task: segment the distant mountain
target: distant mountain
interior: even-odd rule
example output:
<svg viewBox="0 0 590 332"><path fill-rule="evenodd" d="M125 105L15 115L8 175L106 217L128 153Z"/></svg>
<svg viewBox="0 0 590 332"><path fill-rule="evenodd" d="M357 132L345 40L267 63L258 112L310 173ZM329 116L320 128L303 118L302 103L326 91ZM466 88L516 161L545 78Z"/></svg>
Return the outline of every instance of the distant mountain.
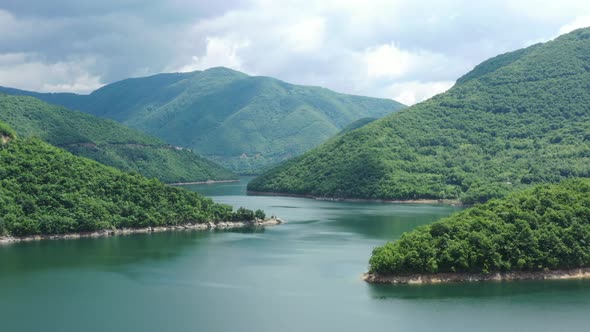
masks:
<svg viewBox="0 0 590 332"><path fill-rule="evenodd" d="M356 120L367 117L379 118L403 108L402 104L390 100L340 94L323 88L289 84L269 77L254 77L225 68L220 67L188 73L161 74L149 77L128 79L105 86L86 96L60 93L44 94L4 88L4 92L31 95L46 101L102 117L109 118L163 139L173 144L188 147L208 158L239 172L251 172L301 154L325 141Z"/></svg>
<svg viewBox="0 0 590 332"><path fill-rule="evenodd" d="M22 137L38 137L54 145L65 149L76 155L89 158L124 171L135 171L145 176L157 178L165 182L184 182L233 179L237 176L228 170L185 149L168 145L159 139L126 127L114 121L100 118L77 111L71 111L59 106L51 105L32 97L7 95L0 93L0 121L6 122Z"/></svg>
<svg viewBox="0 0 590 332"><path fill-rule="evenodd" d="M484 62L457 81L456 85L447 92L338 137L298 158L288 161L253 180L247 188L252 191L275 192L346 198L396 199L459 199L467 203L481 202L493 197L503 196L506 192L535 183L556 182L569 177L590 177L590 29L580 29L549 42L498 56Z"/></svg>

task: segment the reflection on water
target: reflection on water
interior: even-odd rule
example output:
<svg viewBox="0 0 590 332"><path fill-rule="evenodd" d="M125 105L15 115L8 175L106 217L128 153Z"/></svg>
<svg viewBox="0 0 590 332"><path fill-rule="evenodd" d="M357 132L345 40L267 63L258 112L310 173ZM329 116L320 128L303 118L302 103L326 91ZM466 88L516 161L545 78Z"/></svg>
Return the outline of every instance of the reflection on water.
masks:
<svg viewBox="0 0 590 332"><path fill-rule="evenodd" d="M187 185L182 187L192 191L196 191L206 196L242 196L246 195L246 184L255 177L242 177L239 182L235 182L213 183L209 184Z"/></svg>
<svg viewBox="0 0 590 332"><path fill-rule="evenodd" d="M483 298L498 297L507 298L524 295L533 297L538 300L544 296L551 296L571 294L577 297L583 298L583 302L588 304L590 292L590 280L549 280L547 281L520 281L457 283L447 284L417 285L368 285L371 296L378 299L432 299L467 298Z"/></svg>
<svg viewBox="0 0 590 332"><path fill-rule="evenodd" d="M362 209L358 206L353 206L356 210L352 213L346 209L351 205L357 203L345 203L346 205L338 209L339 213L327 221L327 226L331 227L338 231L351 232L364 235L368 237L389 240L397 239L402 233L413 229L428 222L431 222L447 216L459 209L448 206L437 206L419 205L413 206L387 205L370 205L366 206Z"/></svg>
<svg viewBox="0 0 590 332"><path fill-rule="evenodd" d="M184 247L189 246L198 246L202 239L211 235L211 232L185 231L175 231L166 233L134 234L120 236L63 240L52 240L27 242L1 247L0 268L3 276L12 273L29 273L37 270L63 268L95 267L102 268L139 263L146 260L153 261L168 261L181 254Z"/></svg>

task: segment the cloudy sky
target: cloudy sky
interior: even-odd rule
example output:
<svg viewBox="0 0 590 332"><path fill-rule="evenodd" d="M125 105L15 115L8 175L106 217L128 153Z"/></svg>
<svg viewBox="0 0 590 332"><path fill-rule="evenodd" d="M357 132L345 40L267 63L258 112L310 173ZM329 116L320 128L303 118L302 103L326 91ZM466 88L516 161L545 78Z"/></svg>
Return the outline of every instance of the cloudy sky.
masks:
<svg viewBox="0 0 590 332"><path fill-rule="evenodd" d="M305 0L219 0L110 0L90 1L68 0L1 0L0 5L0 85L39 91L64 91L87 93L101 86L124 78L142 76L163 72L200 70L215 66L225 66L254 75L272 76L293 83L323 86L340 92L391 98L411 105L448 88L464 73L480 62L492 56L550 39L579 27L590 26L590 1L500 0L493 1L451 0L444 1L386 0Z"/></svg>

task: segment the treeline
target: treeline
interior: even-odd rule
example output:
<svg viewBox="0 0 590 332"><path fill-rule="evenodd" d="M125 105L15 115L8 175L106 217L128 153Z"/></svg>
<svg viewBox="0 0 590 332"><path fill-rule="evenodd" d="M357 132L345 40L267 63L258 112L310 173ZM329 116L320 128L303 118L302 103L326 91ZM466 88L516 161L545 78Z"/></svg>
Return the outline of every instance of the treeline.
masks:
<svg viewBox="0 0 590 332"><path fill-rule="evenodd" d="M149 180L138 174L128 174L87 159L78 157L36 139L14 139L0 148L0 235L20 236L42 234L61 234L119 228L135 228L153 226L224 221L246 221L264 217L264 211L253 211L243 208L233 211L231 206L215 203L210 199L193 192L165 185L156 179ZM7 126L0 122L0 131L6 131Z"/></svg>
<svg viewBox="0 0 590 332"><path fill-rule="evenodd" d="M433 224L420 227L413 231L403 234L400 239L375 249L370 260L370 272L385 275L430 274L445 272L466 273L486 273L502 271L535 271L549 269L568 269L590 266L590 179L571 179L556 185L540 185L527 190L512 194L503 199L495 199L485 204L472 207Z"/></svg>

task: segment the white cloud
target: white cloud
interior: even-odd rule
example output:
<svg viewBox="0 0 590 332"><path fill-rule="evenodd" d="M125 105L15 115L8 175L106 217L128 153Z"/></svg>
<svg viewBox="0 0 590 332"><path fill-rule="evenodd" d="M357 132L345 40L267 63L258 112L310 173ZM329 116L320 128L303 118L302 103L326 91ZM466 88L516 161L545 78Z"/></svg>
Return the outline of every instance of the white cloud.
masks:
<svg viewBox="0 0 590 332"><path fill-rule="evenodd" d="M17 64L21 64L26 61L26 54L24 53L8 53L4 54L0 54L0 67L4 66L8 66Z"/></svg>
<svg viewBox="0 0 590 332"><path fill-rule="evenodd" d="M91 92L103 86L104 84L100 82L100 77L96 76L92 76L87 73L81 73L76 75L74 80L70 80L53 83L45 83L37 90L43 92L71 92L75 93L86 94Z"/></svg>
<svg viewBox="0 0 590 332"><path fill-rule="evenodd" d="M100 77L89 74L87 67L93 66L95 59L71 59L67 62L45 63L37 60L35 54L17 53L9 53L5 54L0 54L0 85L28 90L44 92L65 92L88 93L104 85L100 81Z"/></svg>
<svg viewBox="0 0 590 332"><path fill-rule="evenodd" d="M8 32L11 28L11 27L15 25L15 19L14 17L11 13L4 10L0 9L0 34L4 34Z"/></svg>
<svg viewBox="0 0 590 332"><path fill-rule="evenodd" d="M429 68L428 71L434 71L443 66L445 62L449 62L445 56L422 50L413 52L399 48L395 43L391 43L369 48L365 51L365 57L368 79L388 78L392 79L401 78L408 75L414 74L424 68Z"/></svg>
<svg viewBox="0 0 590 332"><path fill-rule="evenodd" d="M496 4L499 8L517 13L523 17L530 17L548 22L570 18L590 10L590 3L586 1L574 0L562 0L558 1L552 0L502 0Z"/></svg>
<svg viewBox="0 0 590 332"><path fill-rule="evenodd" d="M291 49L296 52L310 52L319 49L322 45L324 41L325 27L325 20L320 17L311 17L284 28L280 33L284 39L285 42L290 45Z"/></svg>
<svg viewBox="0 0 590 332"><path fill-rule="evenodd" d="M387 44L367 49L365 53L368 78L382 78L380 77L396 78L405 74L410 70L414 62L414 58L411 53L400 49L394 44Z"/></svg>
<svg viewBox="0 0 590 332"><path fill-rule="evenodd" d="M559 29L559 35L571 32L572 31L580 28L589 27L590 25L590 15L586 16L582 16L578 17L573 21L563 26Z"/></svg>
<svg viewBox="0 0 590 332"><path fill-rule="evenodd" d="M246 40L238 41L234 41L229 38L208 37L207 40L206 54L200 57L193 55L191 63L185 65L176 70L180 72L188 72L206 69L212 67L222 66L238 70L242 70L242 61L238 53L240 49L248 47L250 43Z"/></svg>
<svg viewBox="0 0 590 332"><path fill-rule="evenodd" d="M414 81L410 81L406 82L393 84L385 88L382 94L407 105L412 105L429 98L435 95L446 91L454 85L454 81L423 82Z"/></svg>

